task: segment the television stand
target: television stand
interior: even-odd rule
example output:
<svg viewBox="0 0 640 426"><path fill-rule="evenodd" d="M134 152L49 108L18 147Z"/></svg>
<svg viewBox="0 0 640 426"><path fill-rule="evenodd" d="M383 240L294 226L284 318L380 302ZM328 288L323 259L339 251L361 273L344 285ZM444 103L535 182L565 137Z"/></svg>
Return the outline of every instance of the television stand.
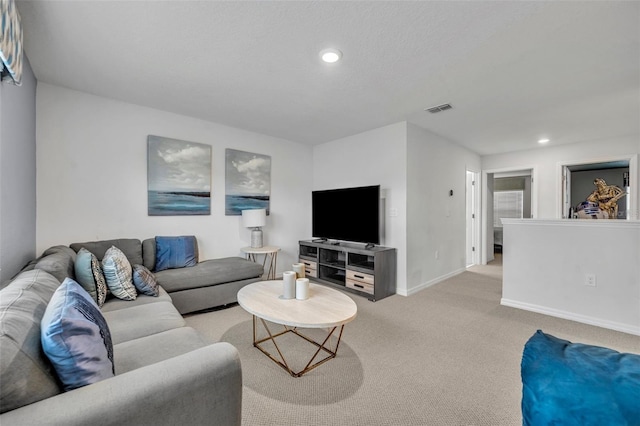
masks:
<svg viewBox="0 0 640 426"><path fill-rule="evenodd" d="M341 289L367 298L372 301L376 301L396 293L397 259L396 248L358 244L346 242L341 242L336 246L334 242L311 240L309 241L299 241L299 261L305 265L305 276L316 282Z"/></svg>

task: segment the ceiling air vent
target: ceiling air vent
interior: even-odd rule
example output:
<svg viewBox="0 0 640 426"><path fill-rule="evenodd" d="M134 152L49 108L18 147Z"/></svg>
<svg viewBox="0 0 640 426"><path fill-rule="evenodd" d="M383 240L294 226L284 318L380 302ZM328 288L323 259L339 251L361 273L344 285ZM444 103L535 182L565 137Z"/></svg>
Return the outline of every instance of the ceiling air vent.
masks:
<svg viewBox="0 0 640 426"><path fill-rule="evenodd" d="M441 104L443 105L433 106L435 107L426 108L425 111L427 111L431 113L436 113L447 110L452 109L452 106L449 104Z"/></svg>

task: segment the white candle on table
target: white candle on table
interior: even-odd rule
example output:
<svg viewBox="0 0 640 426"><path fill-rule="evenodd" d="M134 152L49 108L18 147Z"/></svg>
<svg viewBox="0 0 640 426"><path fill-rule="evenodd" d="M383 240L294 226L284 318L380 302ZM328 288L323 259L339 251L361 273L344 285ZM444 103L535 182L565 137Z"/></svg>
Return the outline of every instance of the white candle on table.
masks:
<svg viewBox="0 0 640 426"><path fill-rule="evenodd" d="M283 274L283 299L294 299L296 295L296 273L293 271L284 271Z"/></svg>
<svg viewBox="0 0 640 426"><path fill-rule="evenodd" d="M301 300L306 300L309 296L309 279L305 278L298 278L296 281L296 299Z"/></svg>
<svg viewBox="0 0 640 426"><path fill-rule="evenodd" d="M296 274L298 279L299 278L305 278L305 265L302 263L296 263L292 265L293 270Z"/></svg>

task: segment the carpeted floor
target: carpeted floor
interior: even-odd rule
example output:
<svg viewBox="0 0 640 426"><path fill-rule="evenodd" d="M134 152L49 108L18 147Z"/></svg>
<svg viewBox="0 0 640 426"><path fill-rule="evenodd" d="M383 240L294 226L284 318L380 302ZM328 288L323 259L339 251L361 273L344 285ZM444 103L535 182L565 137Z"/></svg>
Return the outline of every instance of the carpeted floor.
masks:
<svg viewBox="0 0 640 426"><path fill-rule="evenodd" d="M409 297L393 296L374 303L358 296L350 295L358 305L358 317L346 326L337 357L300 378L293 378L259 351L252 347L251 315L238 306L218 311L187 316L187 323L212 340L230 342L239 349L243 367L243 425L515 425L521 425L520 404L521 393L520 364L523 345L537 329L572 341L599 345L625 352L640 353L640 337L507 307L500 306L502 269L499 261L485 266L479 266ZM302 362L302 354L312 354L313 347L300 339L282 344L294 362Z"/></svg>

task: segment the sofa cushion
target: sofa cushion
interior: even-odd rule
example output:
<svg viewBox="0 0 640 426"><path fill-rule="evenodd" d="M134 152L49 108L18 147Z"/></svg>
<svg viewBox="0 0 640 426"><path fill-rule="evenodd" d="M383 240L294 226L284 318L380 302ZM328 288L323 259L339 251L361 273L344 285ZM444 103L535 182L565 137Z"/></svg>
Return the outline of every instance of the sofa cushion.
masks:
<svg viewBox="0 0 640 426"><path fill-rule="evenodd" d="M116 375L124 373L186 353L203 347L208 344L193 328L187 327L181 327L148 336L121 343L114 346L114 354Z"/></svg>
<svg viewBox="0 0 640 426"><path fill-rule="evenodd" d="M112 294L118 298L125 300L135 300L137 293L132 280L132 269L131 265L123 252L113 245L105 254L102 260L102 268L108 287Z"/></svg>
<svg viewBox="0 0 640 426"><path fill-rule="evenodd" d="M75 278L74 263L76 255L74 251L64 246L53 246L46 250L38 260L34 268L43 270L56 277L61 284L66 277Z"/></svg>
<svg viewBox="0 0 640 426"><path fill-rule="evenodd" d="M83 247L95 254L98 260L102 260L108 249L114 246L121 250L125 255L131 264L142 264L142 246L140 240L136 239L115 239L111 240L105 240L89 242L74 243L70 244L70 248L77 252Z"/></svg>
<svg viewBox="0 0 640 426"><path fill-rule="evenodd" d="M154 276L147 268L142 265L136 264L138 265L133 265L133 282L138 292L146 295L153 296L158 296L158 285L156 280Z"/></svg>
<svg viewBox="0 0 640 426"><path fill-rule="evenodd" d="M127 301L119 299L112 295L107 296L107 300L101 309L103 313L123 309L129 308L140 305L153 303L164 302L172 303L172 299L162 287L158 286L159 294L157 297L139 294L134 301Z"/></svg>
<svg viewBox="0 0 640 426"><path fill-rule="evenodd" d="M158 302L132 306L133 307L103 312L103 314L109 325L114 345L142 337L185 326L186 322L171 302Z"/></svg>
<svg viewBox="0 0 640 426"><path fill-rule="evenodd" d="M74 280L67 278L54 293L41 320L41 338L43 350L52 363L66 392L114 376L113 349L109 328L97 304L89 294Z"/></svg>
<svg viewBox="0 0 640 426"><path fill-rule="evenodd" d="M57 380L56 373L41 348L40 331L40 322L49 301L60 283L53 275L38 269L20 273L16 278L0 291L0 375L2 382L0 389L0 412L4 412L54 396L62 391Z"/></svg>
<svg viewBox="0 0 640 426"><path fill-rule="evenodd" d="M74 267L76 280L92 297L99 307L103 307L107 294L107 285L100 264L95 255L82 247L77 254Z"/></svg>
<svg viewBox="0 0 640 426"><path fill-rule="evenodd" d="M263 274L263 266L239 257L230 257L203 261L192 267L183 269L171 270L166 270L155 273L156 279L161 286L170 293L177 291L219 284L252 278L259 277Z"/></svg>
<svg viewBox="0 0 640 426"><path fill-rule="evenodd" d="M195 236L178 236L174 237L158 236L156 238L155 271L188 267L196 265L198 260L197 243Z"/></svg>
<svg viewBox="0 0 640 426"><path fill-rule="evenodd" d="M621 353L607 348L570 342L544 333L539 329L525 345L522 358L521 371L523 386L522 407L523 425L624 425L637 424L640 417L640 355Z"/></svg>

